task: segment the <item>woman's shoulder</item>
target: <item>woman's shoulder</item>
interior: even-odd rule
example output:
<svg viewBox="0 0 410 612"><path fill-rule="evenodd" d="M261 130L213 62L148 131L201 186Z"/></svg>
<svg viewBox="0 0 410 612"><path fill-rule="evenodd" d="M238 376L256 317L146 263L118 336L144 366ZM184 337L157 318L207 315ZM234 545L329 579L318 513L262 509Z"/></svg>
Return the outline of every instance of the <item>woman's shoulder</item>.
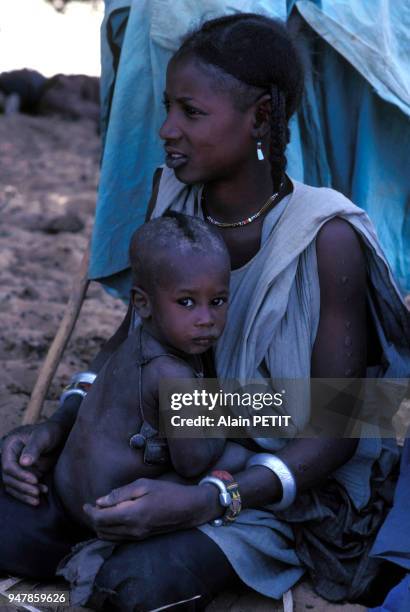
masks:
<svg viewBox="0 0 410 612"><path fill-rule="evenodd" d="M372 224L364 210L357 206L341 193L331 188L325 187L313 187L293 180L294 192L285 214L286 226L294 227L294 239L303 244L308 244L315 240L318 257L328 257L333 258L336 254L344 253L347 258L351 249L355 254L360 248L361 241L360 236L373 230Z"/></svg>
<svg viewBox="0 0 410 612"><path fill-rule="evenodd" d="M316 238L316 254L320 281L326 280L326 284L332 286L344 285L343 279L349 279L351 283L355 278L362 278L365 266L365 260L359 236L351 224L347 221L339 217L333 217L321 226Z"/></svg>
<svg viewBox="0 0 410 612"><path fill-rule="evenodd" d="M312 244L316 245L314 249L320 284L334 293L342 278L349 277L351 284L357 276L361 284L362 274L365 267L365 260L360 230L367 226L369 222L366 213L341 193L331 188L325 187L315 187L294 181L294 192L292 200L287 212L287 225L294 228L294 238L301 250Z"/></svg>
<svg viewBox="0 0 410 612"><path fill-rule="evenodd" d="M358 233L351 221L358 218L364 218L368 221L365 211L356 205L348 198L340 192L332 188L326 187L315 187L294 181L295 190L304 203L304 207L308 208L306 200L311 198L314 212L317 216L324 215L326 221L321 223L316 236L316 249L318 257L333 259L337 254L343 254L346 260L353 256L361 256L361 241Z"/></svg>
<svg viewBox="0 0 410 612"><path fill-rule="evenodd" d="M322 252L330 253L335 252L344 253L344 255L348 255L350 249L360 248L360 239L354 227L346 220L340 217L336 216L326 221L318 231L316 240L317 250Z"/></svg>
<svg viewBox="0 0 410 612"><path fill-rule="evenodd" d="M341 376L339 368L343 363L347 372L354 365L355 371L364 373L365 369L363 358L365 343L365 309L367 286L366 261L359 236L351 225L345 220L335 217L326 222L318 232L315 244L320 300L320 316L314 351L312 355L312 375L325 376L324 372L333 372L333 376ZM350 342L349 337L353 337L355 351L341 354L333 362L329 355L329 350L334 353L334 346L343 346L346 341Z"/></svg>

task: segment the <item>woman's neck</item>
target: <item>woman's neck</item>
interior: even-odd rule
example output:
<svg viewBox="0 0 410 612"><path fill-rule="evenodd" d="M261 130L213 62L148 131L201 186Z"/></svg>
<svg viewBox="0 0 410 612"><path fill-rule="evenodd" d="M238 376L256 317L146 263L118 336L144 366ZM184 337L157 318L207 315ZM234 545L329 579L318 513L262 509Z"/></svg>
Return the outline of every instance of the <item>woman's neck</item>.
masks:
<svg viewBox="0 0 410 612"><path fill-rule="evenodd" d="M270 170L268 164L260 164L260 168L258 168L251 173L245 171L240 173L233 179L224 179L204 184L203 201L207 213L219 221L228 222L234 222L240 219L245 218L259 211L268 198L273 194L273 185Z"/></svg>

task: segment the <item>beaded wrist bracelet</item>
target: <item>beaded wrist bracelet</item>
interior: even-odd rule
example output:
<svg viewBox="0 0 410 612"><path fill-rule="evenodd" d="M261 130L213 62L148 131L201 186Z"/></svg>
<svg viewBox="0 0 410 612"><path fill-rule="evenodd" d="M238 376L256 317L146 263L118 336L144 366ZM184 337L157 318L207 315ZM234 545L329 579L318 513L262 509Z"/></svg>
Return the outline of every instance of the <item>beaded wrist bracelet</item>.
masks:
<svg viewBox="0 0 410 612"><path fill-rule="evenodd" d="M221 518L211 521L211 525L218 527L224 525L228 525L234 521L241 511L242 505L238 484L230 473L224 470L216 470L211 472L211 474L200 481L199 485L208 484L212 484L218 488L220 492L219 497L219 502L226 510L224 514Z"/></svg>

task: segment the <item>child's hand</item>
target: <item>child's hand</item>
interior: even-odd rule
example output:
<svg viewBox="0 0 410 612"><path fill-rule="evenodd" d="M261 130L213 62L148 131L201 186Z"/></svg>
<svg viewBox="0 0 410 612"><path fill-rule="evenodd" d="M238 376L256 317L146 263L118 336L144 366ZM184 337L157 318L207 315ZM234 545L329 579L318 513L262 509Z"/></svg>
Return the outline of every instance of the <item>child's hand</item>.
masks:
<svg viewBox="0 0 410 612"><path fill-rule="evenodd" d="M56 462L57 456L50 454L61 444L62 432L59 424L52 422L48 422L35 426L20 428L13 432L4 440L1 459L2 463L2 474L5 490L14 497L25 503L36 506L40 503L40 493L47 493L47 486L40 482L41 478Z"/></svg>

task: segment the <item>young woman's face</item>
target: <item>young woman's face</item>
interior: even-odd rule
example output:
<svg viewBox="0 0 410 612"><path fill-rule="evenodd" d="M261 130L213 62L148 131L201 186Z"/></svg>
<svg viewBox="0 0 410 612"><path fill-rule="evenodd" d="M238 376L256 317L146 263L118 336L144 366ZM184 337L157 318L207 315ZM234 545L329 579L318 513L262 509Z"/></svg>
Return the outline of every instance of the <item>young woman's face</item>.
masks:
<svg viewBox="0 0 410 612"><path fill-rule="evenodd" d="M164 142L167 166L174 169L177 178L187 184L208 182L223 179L232 179L245 168L256 155L255 141L252 137L252 128L254 121L254 109L242 111L235 108L229 92L224 92L215 87L215 81L192 59L172 60L168 67L164 101L167 111L167 117L162 126L159 133Z"/></svg>

